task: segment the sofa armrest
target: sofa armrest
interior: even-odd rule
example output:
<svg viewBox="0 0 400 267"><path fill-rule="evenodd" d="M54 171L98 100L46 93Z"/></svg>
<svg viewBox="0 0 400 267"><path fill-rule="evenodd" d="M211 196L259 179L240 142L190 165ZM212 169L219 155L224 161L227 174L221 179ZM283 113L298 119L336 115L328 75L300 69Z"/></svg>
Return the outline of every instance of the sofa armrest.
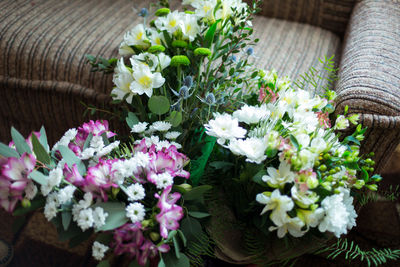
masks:
<svg viewBox="0 0 400 267"><path fill-rule="evenodd" d="M364 151L375 151L376 171L381 171L399 142L400 138L400 19L400 3L395 0L367 0L358 3L355 7L347 29L341 59L339 77L336 88L338 94L337 103L337 111L341 113L347 104L351 113L362 113L361 121L368 129L364 143Z"/></svg>
<svg viewBox="0 0 400 267"><path fill-rule="evenodd" d="M310 24L333 32L341 36L343 36L353 8L357 0L262 0L262 10L259 14L268 17ZM251 2L251 0L246 0L247 2Z"/></svg>

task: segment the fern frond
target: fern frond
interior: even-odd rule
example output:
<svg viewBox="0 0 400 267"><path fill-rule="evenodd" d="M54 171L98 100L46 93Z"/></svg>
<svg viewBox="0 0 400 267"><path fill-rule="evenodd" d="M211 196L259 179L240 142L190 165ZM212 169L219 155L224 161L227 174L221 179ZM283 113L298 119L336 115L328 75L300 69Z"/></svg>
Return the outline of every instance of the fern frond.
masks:
<svg viewBox="0 0 400 267"><path fill-rule="evenodd" d="M325 257L329 259L334 259L340 255L344 254L346 261L352 261L358 258L362 261L367 263L368 266L374 265L377 266L385 263L389 260L396 260L400 259L400 249L394 250L388 248L382 249L363 250L353 241L349 241L346 239L339 239L336 243L321 249L313 254L317 254L330 253Z"/></svg>

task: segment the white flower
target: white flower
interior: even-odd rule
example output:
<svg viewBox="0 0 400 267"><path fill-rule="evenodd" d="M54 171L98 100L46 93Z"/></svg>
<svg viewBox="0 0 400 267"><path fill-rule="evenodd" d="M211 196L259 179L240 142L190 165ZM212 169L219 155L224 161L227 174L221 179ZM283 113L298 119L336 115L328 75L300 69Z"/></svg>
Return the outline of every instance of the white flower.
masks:
<svg viewBox="0 0 400 267"><path fill-rule="evenodd" d="M347 228L349 230L356 226L356 222L357 214L354 208L353 203L353 197L350 196L350 189L340 188L341 193L342 191L343 197L343 202L349 215L347 218L348 219Z"/></svg>
<svg viewBox="0 0 400 267"><path fill-rule="evenodd" d="M79 204L85 209L89 207L92 203L93 199L93 197L92 193L88 192L84 194L84 199L79 201Z"/></svg>
<svg viewBox="0 0 400 267"><path fill-rule="evenodd" d="M145 190L143 186L139 183L137 183L130 185L127 189L128 201L135 201L142 200L145 196Z"/></svg>
<svg viewBox="0 0 400 267"><path fill-rule="evenodd" d="M341 115L337 117L335 124L334 129L341 130L343 130L349 127L349 122L347 118L346 118L342 115Z"/></svg>
<svg viewBox="0 0 400 267"><path fill-rule="evenodd" d="M206 133L211 136L217 137L218 144L223 145L226 140L237 138L244 138L246 131L245 129L239 126L238 119L234 118L228 114L219 114L215 114L215 119L209 121L209 123L204 125L206 129Z"/></svg>
<svg viewBox="0 0 400 267"><path fill-rule="evenodd" d="M205 0L203 1L194 1L192 4L192 6L196 8L195 13L198 17L207 19L208 20L215 20L213 12L215 7L217 4L217 0Z"/></svg>
<svg viewBox="0 0 400 267"><path fill-rule="evenodd" d="M96 149L95 149L91 147L84 149L80 155L79 158L83 160L89 159L93 157L96 152Z"/></svg>
<svg viewBox="0 0 400 267"><path fill-rule="evenodd" d="M77 133L77 129L73 128L71 129L69 129L57 143L53 146L52 150L56 150L59 145L68 146L69 143L75 138Z"/></svg>
<svg viewBox="0 0 400 267"><path fill-rule="evenodd" d="M164 132L169 130L172 126L172 124L168 122L162 121L157 121L153 123L150 127L150 129L152 129L156 131L159 131Z"/></svg>
<svg viewBox="0 0 400 267"><path fill-rule="evenodd" d="M301 170L304 170L308 169L313 168L316 158L318 158L319 154L316 154L311 152L307 149L302 149L298 154L301 164Z"/></svg>
<svg viewBox="0 0 400 267"><path fill-rule="evenodd" d="M181 13L176 10L175 11L170 13L165 17L159 17L155 22L156 27L161 30L166 30L171 34L175 33L175 31L179 29L181 22L182 18L182 14L184 14L185 13Z"/></svg>
<svg viewBox="0 0 400 267"><path fill-rule="evenodd" d="M133 126L131 132L136 133L142 133L146 130L148 123L146 122L140 122L134 125Z"/></svg>
<svg viewBox="0 0 400 267"><path fill-rule="evenodd" d="M309 207L311 205L318 201L319 197L315 192L308 190L304 192L298 190L296 186L294 186L291 188L291 192L292 198L296 204L300 207L305 209Z"/></svg>
<svg viewBox="0 0 400 267"><path fill-rule="evenodd" d="M292 199L285 195L281 195L279 189L275 189L269 197L262 193L256 195L256 201L262 204L266 205L262 211L261 215L269 210L273 210L272 211L270 218L277 226L285 224L286 219L287 215L287 211L290 211L294 206Z"/></svg>
<svg viewBox="0 0 400 267"><path fill-rule="evenodd" d="M54 168L56 169L52 169L49 173L49 176L47 182L48 185L52 187L59 186L62 180L63 176L63 172L61 168Z"/></svg>
<svg viewBox="0 0 400 267"><path fill-rule="evenodd" d="M145 216L145 211L144 206L140 203L136 202L134 203L130 203L126 208L126 216L130 219L132 223L140 222L143 221L143 220Z"/></svg>
<svg viewBox="0 0 400 267"><path fill-rule="evenodd" d="M288 231L292 236L296 237L300 237L304 235L307 231L303 231L300 229L304 226L304 222L301 219L297 217L293 218L290 218L287 214L281 224L276 227L273 226L269 227L269 231L271 231L278 230L277 234L279 238L283 238L286 234Z"/></svg>
<svg viewBox="0 0 400 267"><path fill-rule="evenodd" d="M94 148L94 149L98 150L104 147L104 143L103 138L102 136L93 136L90 142L90 147Z"/></svg>
<svg viewBox="0 0 400 267"><path fill-rule="evenodd" d="M268 118L270 114L270 110L267 110L266 105L262 105L261 107L244 105L241 109L240 109L236 111L231 115L235 118L236 118L241 122L243 122L247 124L255 124L260 122L260 120Z"/></svg>
<svg viewBox="0 0 400 267"><path fill-rule="evenodd" d="M108 213L106 212L104 212L103 208L99 207L96 207L93 211L92 216L93 214L94 226L94 227L98 229L104 225L107 217L108 217Z"/></svg>
<svg viewBox="0 0 400 267"><path fill-rule="evenodd" d="M171 143L169 141L165 140L163 141L161 141L156 144L156 151L160 151L164 149L164 148L168 149L171 145Z"/></svg>
<svg viewBox="0 0 400 267"><path fill-rule="evenodd" d="M132 56L130 60L132 66L137 65L141 66L140 65L142 64L145 65L149 67L151 71L155 71L157 66L158 66L158 60L156 55L146 52L138 55Z"/></svg>
<svg viewBox="0 0 400 267"><path fill-rule="evenodd" d="M94 222L93 213L92 209L88 208L90 209L84 209L80 211L78 216L77 225L84 231L88 229L93 226Z"/></svg>
<svg viewBox="0 0 400 267"><path fill-rule="evenodd" d="M167 172L166 172L159 174L155 174L151 175L151 180L152 178L155 183L157 188L159 189L163 189L167 187L168 186L173 184L173 177Z"/></svg>
<svg viewBox="0 0 400 267"><path fill-rule="evenodd" d="M103 259L104 257L105 251L106 253L109 249L109 247L102 244L96 241L93 243L92 250L92 255L95 259L99 261Z"/></svg>
<svg viewBox="0 0 400 267"><path fill-rule="evenodd" d="M129 46L125 40L123 41L122 41L119 47L119 55L124 56L129 56L135 54L135 51Z"/></svg>
<svg viewBox="0 0 400 267"><path fill-rule="evenodd" d="M113 150L119 146L120 142L121 141L115 141L113 142L99 150L100 151L97 151L96 157L97 159L102 157L108 154Z"/></svg>
<svg viewBox="0 0 400 267"><path fill-rule="evenodd" d="M145 29L143 24L138 24L130 31L126 33L124 37L124 41L126 44L127 45L132 46L136 45L141 46L145 46L145 47L149 46L148 41L146 34Z"/></svg>
<svg viewBox="0 0 400 267"><path fill-rule="evenodd" d="M158 66L157 71L161 71L163 70L170 65L171 59L170 57L163 53L159 53L157 56L158 60Z"/></svg>
<svg viewBox="0 0 400 267"><path fill-rule="evenodd" d="M252 137L242 140L232 139L229 144L228 147L234 154L237 154L245 156L247 158L246 161L259 164L267 158L265 154L265 150L267 149L267 144L263 138L258 138Z"/></svg>
<svg viewBox="0 0 400 267"><path fill-rule="evenodd" d="M148 30L149 34L149 38L152 45L163 45L164 39L163 33L159 32L152 28L151 28Z"/></svg>
<svg viewBox="0 0 400 267"><path fill-rule="evenodd" d="M310 149L313 153L318 154L322 153L327 147L327 144L324 139L320 137L313 138L310 145Z"/></svg>
<svg viewBox="0 0 400 267"><path fill-rule="evenodd" d="M167 139L174 140L181 135L181 133L176 131L170 131L172 132L168 132L165 134L165 138Z"/></svg>
<svg viewBox="0 0 400 267"><path fill-rule="evenodd" d="M76 187L72 185L69 185L65 187L58 192L58 196L59 202L60 204L64 204L70 201L73 197L73 195L76 189Z"/></svg>
<svg viewBox="0 0 400 267"><path fill-rule="evenodd" d="M132 66L133 72L132 74L135 80L130 85L130 90L134 93L136 93L140 95L145 94L149 97L151 97L153 93L153 88L158 88L162 86L165 82L165 78L163 78L159 72L152 73L149 67L143 64L139 64L141 65L136 65Z"/></svg>
<svg viewBox="0 0 400 267"><path fill-rule="evenodd" d="M182 147L182 145L176 142L171 142L171 145L174 145L177 149L181 149Z"/></svg>
<svg viewBox="0 0 400 267"><path fill-rule="evenodd" d="M25 189L25 198L30 199L28 200L32 200L36 195L38 191L37 187L35 185L31 180L27 185Z"/></svg>
<svg viewBox="0 0 400 267"><path fill-rule="evenodd" d="M314 227L315 227L319 224L321 220L324 216L324 211L322 208L318 208L314 210L311 210L297 209L297 214L303 221L306 224L307 228Z"/></svg>
<svg viewBox="0 0 400 267"><path fill-rule="evenodd" d="M298 143L301 148L305 148L308 147L308 146L310 142L310 136L307 134L302 133L300 134L295 135L295 137Z"/></svg>
<svg viewBox="0 0 400 267"><path fill-rule="evenodd" d="M125 65L122 57L117 63L113 77L113 83L114 83L116 87L112 90L113 99L116 100L122 100L127 94L126 102L131 103L132 102L132 98L134 94L131 90L130 86L134 80L132 73L130 71Z"/></svg>
<svg viewBox="0 0 400 267"><path fill-rule="evenodd" d="M134 153L134 158L136 162L137 166L146 167L150 163L150 159L149 154L138 151Z"/></svg>
<svg viewBox="0 0 400 267"><path fill-rule="evenodd" d="M184 36L190 40L190 42L192 42L200 32L200 28L198 25L197 20L197 16L195 15L190 14L186 14L183 16L183 20L181 24L181 29Z"/></svg>
<svg viewBox="0 0 400 267"><path fill-rule="evenodd" d="M44 208L44 214L47 220L50 221L57 216L57 206L56 202L52 201L48 202L47 202Z"/></svg>
<svg viewBox="0 0 400 267"><path fill-rule="evenodd" d="M279 170L276 169L272 167L268 167L267 169L268 175L263 175L262 180L268 184L270 186L274 188L283 187L286 183L290 183L294 182L294 179L295 175L290 169L291 167L292 166L284 161L280 163Z"/></svg>

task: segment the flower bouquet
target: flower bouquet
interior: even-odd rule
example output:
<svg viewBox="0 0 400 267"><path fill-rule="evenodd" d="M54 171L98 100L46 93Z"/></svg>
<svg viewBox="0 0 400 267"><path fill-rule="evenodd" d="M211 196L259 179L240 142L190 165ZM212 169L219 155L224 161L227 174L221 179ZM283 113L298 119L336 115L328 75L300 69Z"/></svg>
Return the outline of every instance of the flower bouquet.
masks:
<svg viewBox="0 0 400 267"><path fill-rule="evenodd" d="M90 106L91 113L99 112L128 126L131 136L119 136L110 130L106 120L88 122L75 129L71 129L50 149L44 128L25 139L15 128L11 129L13 140L9 145L0 144L0 205L17 216L40 208L48 220L55 224L61 237L75 244L87 239L93 240L93 257L106 267L116 256L122 256L135 265L181 266L202 265L202 256L215 256L234 263L264 263L290 259L321 248L327 240L347 233L355 224L354 191L376 190L380 175L373 175L373 162L368 155L360 155L359 150L365 129L357 123L358 115L346 113L336 117L335 126L331 124L335 94L327 85L325 96L312 96L305 90L305 83L293 84L287 78L279 79L274 71L267 73L252 65L253 47L258 41L252 39L252 17L259 9L257 0L249 6L240 0L184 1L185 11L170 11L167 0L140 11L143 21L125 34L119 48L120 58L108 59L86 55L93 70L113 73L114 88L111 93L115 109L106 111ZM350 124L357 125L352 135L342 136L336 132L347 128ZM326 69L334 71L331 57L323 62ZM308 75L313 85L317 75ZM147 21L154 12L155 19Z"/></svg>

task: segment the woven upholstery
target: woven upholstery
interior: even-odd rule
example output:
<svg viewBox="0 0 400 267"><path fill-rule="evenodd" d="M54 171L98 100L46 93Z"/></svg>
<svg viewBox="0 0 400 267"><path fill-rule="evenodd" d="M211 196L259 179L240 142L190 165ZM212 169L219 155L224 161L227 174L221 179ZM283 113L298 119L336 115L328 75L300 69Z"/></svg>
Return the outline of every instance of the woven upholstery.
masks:
<svg viewBox="0 0 400 267"><path fill-rule="evenodd" d="M264 16L287 20L300 22L314 25L341 35L343 35L350 17L354 5L357 0L262 0L262 9L261 14Z"/></svg>
<svg viewBox="0 0 400 267"><path fill-rule="evenodd" d="M383 1L369 0L358 3L355 7L349 26L342 56L339 78L336 88L338 95L338 112L342 111L347 104L351 113L362 113L362 123L368 127L365 143L364 151L372 151L376 152L377 171L381 171L399 142L400 138L400 1Z"/></svg>

